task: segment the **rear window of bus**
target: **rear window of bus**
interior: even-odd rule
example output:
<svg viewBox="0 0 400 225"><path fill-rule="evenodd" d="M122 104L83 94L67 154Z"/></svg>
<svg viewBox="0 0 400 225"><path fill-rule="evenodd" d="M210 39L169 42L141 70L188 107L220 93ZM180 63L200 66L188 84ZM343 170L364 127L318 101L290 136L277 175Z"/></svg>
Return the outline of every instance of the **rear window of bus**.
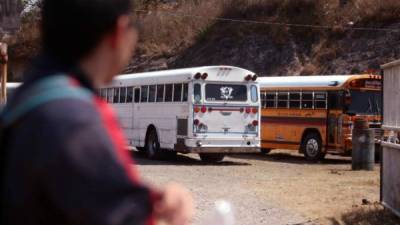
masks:
<svg viewBox="0 0 400 225"><path fill-rule="evenodd" d="M209 101L247 101L247 86L245 85L236 85L216 84L206 84L205 89L206 100Z"/></svg>

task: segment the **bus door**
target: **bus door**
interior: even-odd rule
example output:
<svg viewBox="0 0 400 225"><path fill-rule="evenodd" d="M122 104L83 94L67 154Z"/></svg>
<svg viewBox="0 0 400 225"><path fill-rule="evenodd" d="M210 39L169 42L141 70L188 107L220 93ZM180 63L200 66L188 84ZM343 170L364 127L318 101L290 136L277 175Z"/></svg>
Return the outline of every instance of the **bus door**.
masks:
<svg viewBox="0 0 400 225"><path fill-rule="evenodd" d="M328 117L327 124L327 139L328 149L334 149L339 150L341 147L343 143L343 109L341 106L342 96L341 92L337 91L331 91L333 92L328 92L328 102L327 119Z"/></svg>

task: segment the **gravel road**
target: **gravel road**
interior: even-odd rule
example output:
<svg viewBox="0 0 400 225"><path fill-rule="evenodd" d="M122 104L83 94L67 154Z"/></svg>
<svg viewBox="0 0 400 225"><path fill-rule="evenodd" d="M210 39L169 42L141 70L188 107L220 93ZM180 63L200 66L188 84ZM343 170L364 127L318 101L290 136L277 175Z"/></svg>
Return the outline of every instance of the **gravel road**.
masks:
<svg viewBox="0 0 400 225"><path fill-rule="evenodd" d="M351 171L351 158L328 155L324 161L317 163L308 163L303 156L292 151L278 150L266 155L259 154L235 155L227 157L220 163L209 164L201 162L196 154L179 155L174 159L163 161L149 160L137 152L133 152L133 156L144 179L152 184L161 185L171 182L178 182L188 187L195 197L197 211L193 225L217 225L204 222L213 214L214 204L217 200L224 200L230 202L233 206L236 219L235 225L324 225L351 224L386 225L400 225L400 220L385 211L379 203L379 164L376 164L375 171Z"/></svg>
<svg viewBox="0 0 400 225"><path fill-rule="evenodd" d="M262 185L266 182L271 182L270 173L267 167L268 162L260 161L256 159L236 157L226 157L222 163L208 164L201 162L196 155L179 155L176 159L165 161L153 161L147 159L135 152L134 157L139 167L140 172L145 180L153 184L160 185L170 182L177 182L182 184L189 188L194 195L196 203L196 215L194 224L199 225L205 225L206 218L210 216L214 207L215 200L225 200L231 203L234 209L236 220L236 225L281 224L313 224L306 218L295 211L284 207L278 201L274 201L266 197L260 189L270 189L275 187L267 186Z"/></svg>

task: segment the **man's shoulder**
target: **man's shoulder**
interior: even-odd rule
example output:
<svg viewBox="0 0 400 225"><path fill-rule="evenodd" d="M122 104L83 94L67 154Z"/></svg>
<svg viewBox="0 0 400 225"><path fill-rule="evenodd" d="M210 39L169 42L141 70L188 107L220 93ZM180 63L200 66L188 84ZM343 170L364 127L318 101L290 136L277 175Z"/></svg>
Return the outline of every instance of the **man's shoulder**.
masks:
<svg viewBox="0 0 400 225"><path fill-rule="evenodd" d="M99 111L94 101L91 102L78 99L70 99L60 99L49 102L39 106L32 111L32 117L42 121L45 121L51 123L84 123L97 122L100 118Z"/></svg>

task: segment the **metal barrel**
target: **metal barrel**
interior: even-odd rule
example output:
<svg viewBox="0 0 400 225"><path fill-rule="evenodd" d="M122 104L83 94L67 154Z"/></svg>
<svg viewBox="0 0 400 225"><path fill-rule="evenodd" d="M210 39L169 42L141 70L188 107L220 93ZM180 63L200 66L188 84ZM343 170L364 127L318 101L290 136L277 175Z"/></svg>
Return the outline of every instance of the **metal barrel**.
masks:
<svg viewBox="0 0 400 225"><path fill-rule="evenodd" d="M370 171L374 169L375 157L375 133L373 129L369 129L368 121L364 119L356 119L352 135L352 170L370 170Z"/></svg>

